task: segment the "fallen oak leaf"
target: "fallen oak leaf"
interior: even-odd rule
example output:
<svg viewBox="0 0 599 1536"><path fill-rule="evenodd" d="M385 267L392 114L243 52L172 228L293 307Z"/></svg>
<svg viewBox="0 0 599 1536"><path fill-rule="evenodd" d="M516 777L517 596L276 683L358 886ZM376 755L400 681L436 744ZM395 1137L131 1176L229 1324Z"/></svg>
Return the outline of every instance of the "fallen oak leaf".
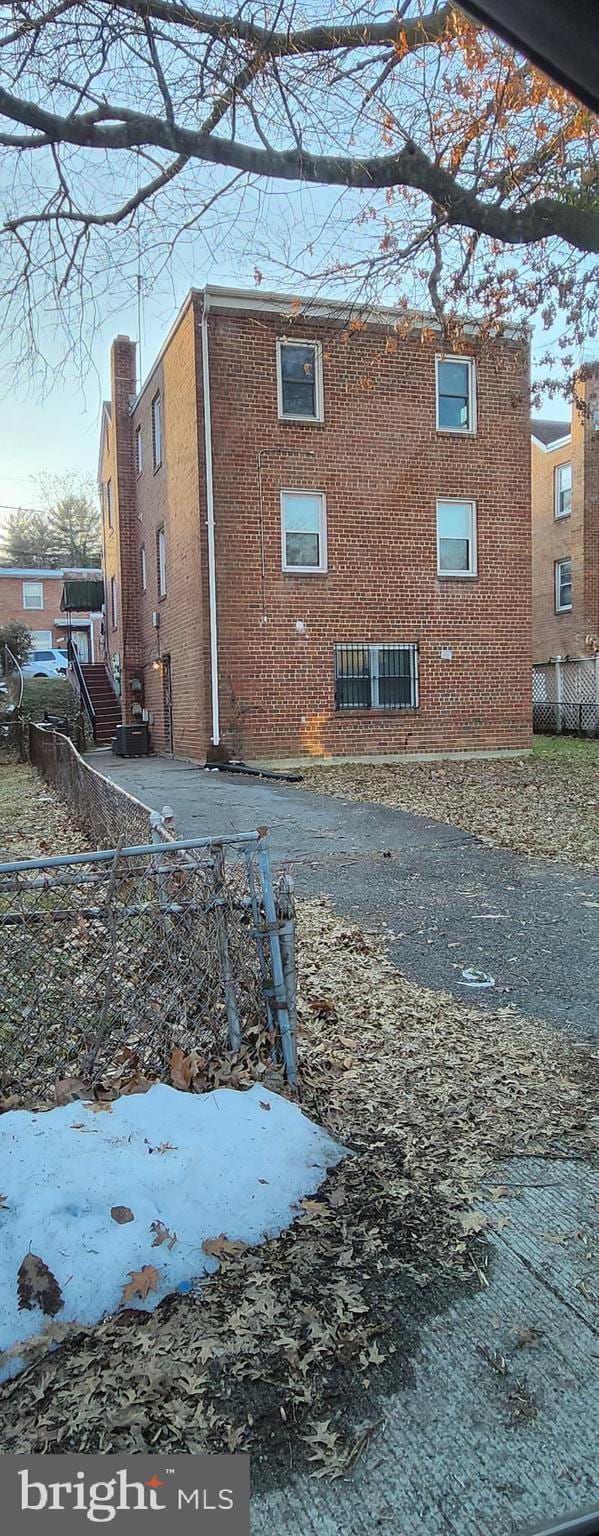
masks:
<svg viewBox="0 0 599 1536"><path fill-rule="evenodd" d="M474 1210L463 1213L460 1217L460 1221L463 1231L467 1234L476 1234L485 1230L488 1224L487 1218L483 1212Z"/></svg>
<svg viewBox="0 0 599 1536"><path fill-rule="evenodd" d="M271 1109L271 1104L265 1101L259 1101L259 1107L263 1110L269 1112Z"/></svg>
<svg viewBox="0 0 599 1536"><path fill-rule="evenodd" d="M112 1101L91 1101L86 1103L84 1107L93 1113L106 1112L112 1112Z"/></svg>
<svg viewBox="0 0 599 1536"><path fill-rule="evenodd" d="M55 1277L41 1257L28 1252L20 1265L17 1276L18 1309L32 1310L37 1307L47 1316L55 1316L62 1308L64 1304L61 1289Z"/></svg>
<svg viewBox="0 0 599 1536"><path fill-rule="evenodd" d="M240 1240L232 1240L222 1233L215 1238L203 1240L202 1249L208 1256L219 1259L236 1257L247 1249L248 1245Z"/></svg>
<svg viewBox="0 0 599 1536"><path fill-rule="evenodd" d="M89 1098L90 1086L80 1078L74 1077L66 1077L61 1079L56 1079L54 1085L54 1097L57 1105L64 1105L79 1099Z"/></svg>
<svg viewBox="0 0 599 1536"><path fill-rule="evenodd" d="M174 1047L172 1051L169 1064L171 1080L174 1087L182 1091L189 1091L194 1076L194 1066L191 1056L186 1057L180 1047Z"/></svg>
<svg viewBox="0 0 599 1536"><path fill-rule="evenodd" d="M122 1286L122 1301L132 1300L137 1296L144 1301L150 1293L158 1290L160 1278L158 1270L153 1265L143 1265L139 1271L129 1271L129 1281Z"/></svg>
<svg viewBox="0 0 599 1536"><path fill-rule="evenodd" d="M171 1252L177 1241L177 1237L175 1233L171 1233L167 1226L161 1220L157 1220L151 1223L150 1230L155 1234L152 1245L153 1247L160 1246L167 1241L169 1250Z"/></svg>

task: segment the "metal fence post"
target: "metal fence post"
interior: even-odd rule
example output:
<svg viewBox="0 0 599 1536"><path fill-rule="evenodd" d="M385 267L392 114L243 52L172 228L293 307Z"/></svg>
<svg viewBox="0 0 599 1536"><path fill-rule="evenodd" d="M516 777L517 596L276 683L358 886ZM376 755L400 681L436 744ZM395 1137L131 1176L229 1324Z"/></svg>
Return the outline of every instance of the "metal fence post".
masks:
<svg viewBox="0 0 599 1536"><path fill-rule="evenodd" d="M297 1087L297 1076L295 1064L295 1045L291 1030L280 940L280 926L276 910L269 856L263 831L258 841L258 858L272 967L273 989L273 1000L280 1037L287 1082L293 1087Z"/></svg>
<svg viewBox="0 0 599 1536"><path fill-rule="evenodd" d="M292 876L285 874L280 877L277 887L276 896L277 911L281 920L280 929L280 941L287 996L290 1028L293 1043L295 1067L297 1072L297 967L294 887Z"/></svg>
<svg viewBox="0 0 599 1536"><path fill-rule="evenodd" d="M213 869L214 887L215 893L214 902L221 975L227 1017L230 1049L235 1053L241 1048L241 1031L235 986L231 966L226 919L226 894L224 849L218 846L214 851Z"/></svg>
<svg viewBox="0 0 599 1536"><path fill-rule="evenodd" d="M177 835L176 830L175 814L173 809L169 804L162 807L161 817L162 827L165 834L165 838L171 838L175 840Z"/></svg>

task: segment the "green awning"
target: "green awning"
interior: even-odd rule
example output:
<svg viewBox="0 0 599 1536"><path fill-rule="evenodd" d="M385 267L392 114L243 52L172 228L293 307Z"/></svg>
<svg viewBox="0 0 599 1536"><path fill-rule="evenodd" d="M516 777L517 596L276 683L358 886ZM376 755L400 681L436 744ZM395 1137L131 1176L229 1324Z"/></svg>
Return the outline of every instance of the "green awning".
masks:
<svg viewBox="0 0 599 1536"><path fill-rule="evenodd" d="M101 579L79 578L72 578L64 581L60 607L62 612L97 612L102 608L104 600L104 587Z"/></svg>

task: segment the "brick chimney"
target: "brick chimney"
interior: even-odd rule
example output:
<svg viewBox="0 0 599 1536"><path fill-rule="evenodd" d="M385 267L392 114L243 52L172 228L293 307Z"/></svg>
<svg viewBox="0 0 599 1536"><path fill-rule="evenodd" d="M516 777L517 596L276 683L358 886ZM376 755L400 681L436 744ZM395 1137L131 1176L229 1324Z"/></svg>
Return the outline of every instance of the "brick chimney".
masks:
<svg viewBox="0 0 599 1536"><path fill-rule="evenodd" d="M130 720L132 699L131 678L138 673L141 653L141 636L138 598L138 539L134 439L131 415L131 406L137 391L136 366L136 343L126 336L115 337L111 351L111 384L114 479L113 491L115 536L117 542L119 581L122 711L123 721Z"/></svg>

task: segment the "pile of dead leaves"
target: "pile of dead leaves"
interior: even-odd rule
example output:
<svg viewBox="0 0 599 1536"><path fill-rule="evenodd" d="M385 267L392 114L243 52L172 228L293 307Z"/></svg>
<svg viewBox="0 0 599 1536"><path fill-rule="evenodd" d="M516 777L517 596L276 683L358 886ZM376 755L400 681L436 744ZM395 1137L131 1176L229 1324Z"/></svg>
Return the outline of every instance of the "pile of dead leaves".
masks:
<svg viewBox="0 0 599 1536"><path fill-rule="evenodd" d="M59 852L78 853L90 850L91 844L75 826L64 805L53 791L47 788L41 776L28 765L8 761L0 763L0 862L42 857Z"/></svg>
<svg viewBox="0 0 599 1536"><path fill-rule="evenodd" d="M599 747L594 743L570 743L571 750L555 755L506 759L387 764L341 764L303 769L303 786L349 800L374 802L465 828L489 845L510 848L522 853L567 861L586 870L599 871Z"/></svg>
<svg viewBox="0 0 599 1536"><path fill-rule="evenodd" d="M62 1346L52 1357L36 1361L33 1343L27 1372L0 1390L1 1443L3 1452L250 1450L255 1487L307 1463L316 1475L341 1476L349 1469L380 1423L385 1394L409 1379L420 1321L469 1285L485 1283L485 1229L503 1223L500 1159L516 1154L547 1156L565 1147L570 1157L586 1156L592 1144L591 1107L597 1100L599 1063L565 1038L506 1009L483 1013L407 982L387 960L379 944L335 916L327 901L306 902L300 910L300 1043L304 1110L349 1144L354 1152L301 1207L292 1229L258 1249L244 1249L225 1232L216 1239L221 1269L195 1296L169 1298L147 1317L125 1311L86 1332L50 1323Z"/></svg>

